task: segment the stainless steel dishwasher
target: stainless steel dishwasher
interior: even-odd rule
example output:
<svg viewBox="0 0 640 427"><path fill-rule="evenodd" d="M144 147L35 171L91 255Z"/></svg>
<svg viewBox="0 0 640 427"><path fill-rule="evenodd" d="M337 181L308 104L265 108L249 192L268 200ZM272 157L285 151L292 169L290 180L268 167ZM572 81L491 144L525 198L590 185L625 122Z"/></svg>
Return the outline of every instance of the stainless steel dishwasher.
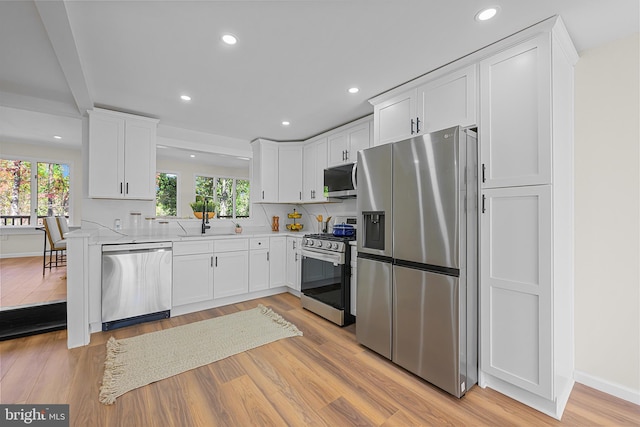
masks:
<svg viewBox="0 0 640 427"><path fill-rule="evenodd" d="M105 331L138 323L170 317L172 286L172 242L156 242L150 243L102 245L102 330Z"/></svg>

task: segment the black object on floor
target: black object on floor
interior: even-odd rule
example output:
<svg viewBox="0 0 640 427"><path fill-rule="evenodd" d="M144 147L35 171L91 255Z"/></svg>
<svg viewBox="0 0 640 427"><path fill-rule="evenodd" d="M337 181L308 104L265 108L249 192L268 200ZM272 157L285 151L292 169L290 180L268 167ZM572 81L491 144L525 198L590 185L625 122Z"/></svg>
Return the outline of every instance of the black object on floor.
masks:
<svg viewBox="0 0 640 427"><path fill-rule="evenodd" d="M67 306L66 301L61 302L11 309L0 311L0 341L43 333L66 329L67 325Z"/></svg>

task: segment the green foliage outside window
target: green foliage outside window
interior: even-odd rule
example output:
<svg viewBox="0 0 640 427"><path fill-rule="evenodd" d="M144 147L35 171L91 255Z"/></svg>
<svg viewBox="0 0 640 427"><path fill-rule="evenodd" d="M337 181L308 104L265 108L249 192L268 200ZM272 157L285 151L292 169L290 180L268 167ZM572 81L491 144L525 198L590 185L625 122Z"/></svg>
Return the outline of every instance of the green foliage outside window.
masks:
<svg viewBox="0 0 640 427"><path fill-rule="evenodd" d="M168 173L156 173L156 216L177 216L177 175Z"/></svg>
<svg viewBox="0 0 640 427"><path fill-rule="evenodd" d="M36 224L41 225L42 221L37 217L52 216L69 216L70 190L70 170L68 165L48 162L36 162L36 169L32 168L33 162L22 160L16 160L0 159L0 214L4 217L2 225L31 225ZM32 192L32 182L36 182L36 193ZM36 209L31 209L34 204Z"/></svg>
<svg viewBox="0 0 640 427"><path fill-rule="evenodd" d="M202 195L214 197L217 203L218 210L217 217L222 218L248 218L250 207L250 181L245 179L227 178L217 178L202 176L196 176L196 180L195 184L196 190L196 195Z"/></svg>

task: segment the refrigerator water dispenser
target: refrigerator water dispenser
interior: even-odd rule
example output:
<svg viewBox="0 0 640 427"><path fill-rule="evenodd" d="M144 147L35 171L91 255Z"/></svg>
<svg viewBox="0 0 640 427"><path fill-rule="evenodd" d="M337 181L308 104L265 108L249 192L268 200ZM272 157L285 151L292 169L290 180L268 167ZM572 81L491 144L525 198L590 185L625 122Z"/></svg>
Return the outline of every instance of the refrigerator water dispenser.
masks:
<svg viewBox="0 0 640 427"><path fill-rule="evenodd" d="M380 211L378 212L363 212L364 227L363 242L363 247L372 249L383 250L385 249L385 211Z"/></svg>

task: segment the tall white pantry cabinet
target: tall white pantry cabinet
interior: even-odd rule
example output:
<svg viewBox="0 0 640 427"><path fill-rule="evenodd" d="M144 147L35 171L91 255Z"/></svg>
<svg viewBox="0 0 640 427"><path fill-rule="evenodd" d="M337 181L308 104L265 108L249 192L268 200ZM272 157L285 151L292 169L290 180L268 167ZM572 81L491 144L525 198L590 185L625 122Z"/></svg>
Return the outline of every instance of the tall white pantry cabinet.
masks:
<svg viewBox="0 0 640 427"><path fill-rule="evenodd" d="M395 141L381 138L395 133L385 128L390 116L380 118L389 102L401 99L435 78L445 82L448 69L453 74L465 70L464 76L472 76L473 67L477 68L477 93L450 90L448 103L469 107L469 100L476 99L479 142L479 226L480 231L479 266L479 383L481 387L491 387L542 412L560 419L574 383L573 274L573 67L579 58L560 18L553 17L461 59L434 73L435 77L429 74L371 100L374 105L374 145ZM441 123L456 119L466 126L470 115L463 116L463 108L451 108L452 117L438 117ZM476 85L467 79L467 88L475 89ZM423 116L422 123L430 119Z"/></svg>

